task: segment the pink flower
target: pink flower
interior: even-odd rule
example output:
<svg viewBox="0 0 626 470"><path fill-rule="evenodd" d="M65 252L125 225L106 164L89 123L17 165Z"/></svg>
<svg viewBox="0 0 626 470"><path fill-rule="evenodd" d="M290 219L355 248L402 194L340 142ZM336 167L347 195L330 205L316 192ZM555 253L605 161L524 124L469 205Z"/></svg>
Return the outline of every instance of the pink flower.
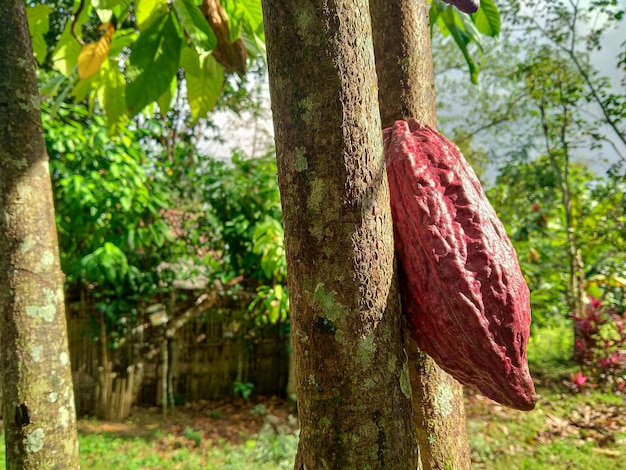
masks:
<svg viewBox="0 0 626 470"><path fill-rule="evenodd" d="M594 310L600 307L601 307L602 303L602 301L603 300L594 298L592 295L589 295L590 303L590 307Z"/></svg>
<svg viewBox="0 0 626 470"><path fill-rule="evenodd" d="M576 386L578 387L582 387L589 379L590 378L584 375L583 375L582 371L578 371L576 374L572 374L571 379L572 383Z"/></svg>

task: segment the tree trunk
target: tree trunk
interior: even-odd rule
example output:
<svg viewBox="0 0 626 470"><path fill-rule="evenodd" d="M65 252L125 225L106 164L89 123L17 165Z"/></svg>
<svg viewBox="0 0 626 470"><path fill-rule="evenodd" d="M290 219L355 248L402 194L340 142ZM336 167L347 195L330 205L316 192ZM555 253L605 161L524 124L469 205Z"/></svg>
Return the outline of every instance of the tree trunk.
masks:
<svg viewBox="0 0 626 470"><path fill-rule="evenodd" d="M400 0L370 0L374 44L379 87L379 100L383 127L389 127L397 120L412 118L435 127L436 123L436 102L428 12L429 4L427 0L404 1ZM426 470L452 468L456 470L469 469L471 465L464 408L462 386L448 374L441 370L429 356L420 352L412 340L408 348L413 398L413 406L422 467Z"/></svg>
<svg viewBox="0 0 626 470"><path fill-rule="evenodd" d="M0 3L0 322L0 367L4 399L3 408L7 469L34 470L53 468L79 469L73 388L69 358L63 292L64 277L60 267L50 176L41 120L35 66L23 0L5 0Z"/></svg>
<svg viewBox="0 0 626 470"><path fill-rule="evenodd" d="M398 288L393 281L393 238L388 188L384 163L368 0L307 1L285 0L263 0L263 4L280 189L283 212L291 310L292 339L301 430L295 469L416 469L415 430L412 423L408 368L402 346Z"/></svg>

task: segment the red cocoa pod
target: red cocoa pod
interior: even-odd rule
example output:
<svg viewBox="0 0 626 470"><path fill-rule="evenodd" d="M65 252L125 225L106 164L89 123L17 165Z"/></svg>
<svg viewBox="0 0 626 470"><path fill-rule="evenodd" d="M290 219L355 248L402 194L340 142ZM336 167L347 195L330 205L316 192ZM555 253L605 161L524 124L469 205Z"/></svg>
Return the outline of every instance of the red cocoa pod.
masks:
<svg viewBox="0 0 626 470"><path fill-rule="evenodd" d="M477 12L480 7L480 0L445 0L443 1L454 6L461 11L469 14Z"/></svg>
<svg viewBox="0 0 626 470"><path fill-rule="evenodd" d="M502 224L487 199L476 175L457 147L434 129L411 120L398 122L383 131L386 164L390 190L395 242L399 267L403 310L418 346L435 360L439 366L463 384L474 386L491 399L513 408L527 410L533 409L536 401L534 387L528 368L526 350L530 329L529 291L520 269L515 252Z"/></svg>

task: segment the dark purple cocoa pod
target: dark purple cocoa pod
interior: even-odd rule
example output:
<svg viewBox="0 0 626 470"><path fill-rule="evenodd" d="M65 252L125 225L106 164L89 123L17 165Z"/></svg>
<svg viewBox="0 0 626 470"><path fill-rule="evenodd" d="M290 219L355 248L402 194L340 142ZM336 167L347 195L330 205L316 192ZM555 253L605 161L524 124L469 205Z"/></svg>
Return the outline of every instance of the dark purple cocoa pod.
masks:
<svg viewBox="0 0 626 470"><path fill-rule="evenodd" d="M443 1L454 6L461 11L469 14L477 12L480 7L480 0L445 0Z"/></svg>
<svg viewBox="0 0 626 470"><path fill-rule="evenodd" d="M487 199L476 175L457 147L434 129L411 120L398 122L383 132L386 164L390 190L396 249L399 265L403 312L407 318L418 346L435 360L439 366L463 384L474 386L491 399L515 409L530 410L535 404L534 386L528 369L526 350L530 329L529 291L520 269L515 252L502 224Z"/></svg>

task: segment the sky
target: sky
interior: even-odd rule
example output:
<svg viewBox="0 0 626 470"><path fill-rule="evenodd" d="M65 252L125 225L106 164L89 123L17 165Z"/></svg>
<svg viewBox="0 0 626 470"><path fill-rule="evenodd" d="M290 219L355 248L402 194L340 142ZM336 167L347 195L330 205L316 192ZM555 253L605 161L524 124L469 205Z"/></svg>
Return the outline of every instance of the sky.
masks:
<svg viewBox="0 0 626 470"><path fill-rule="evenodd" d="M259 156L264 154L273 141L273 128L270 105L269 88L266 74L263 78L262 93L260 97L262 104L262 111L261 116L255 116L251 113L244 113L240 117L231 112L218 112L214 114L215 121L220 127L220 134L223 139L223 144L209 137L200 147L201 153L209 155L222 159L229 159L234 148L242 149L248 156ZM608 31L605 35L603 41L605 45L602 50L591 57L592 65L603 75L609 77L613 85L613 92L626 93L622 80L624 80L624 72L616 68L616 54L626 39L626 21L622 21L618 28ZM604 152L608 162L599 159L588 161L591 168L598 173L604 173L618 157L612 150L608 149ZM493 178L495 169L491 169L490 173ZM617 0L622 2L626 4L626 0Z"/></svg>

